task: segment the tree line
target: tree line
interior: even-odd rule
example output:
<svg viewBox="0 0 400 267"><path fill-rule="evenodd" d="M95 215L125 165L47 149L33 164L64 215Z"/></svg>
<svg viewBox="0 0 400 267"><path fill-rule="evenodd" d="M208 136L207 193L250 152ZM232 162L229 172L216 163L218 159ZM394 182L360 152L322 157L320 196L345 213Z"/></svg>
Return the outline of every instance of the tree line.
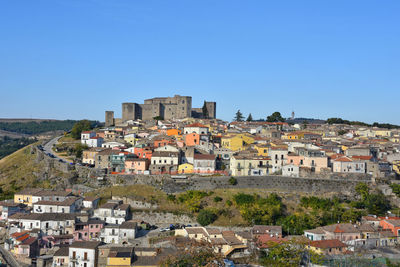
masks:
<svg viewBox="0 0 400 267"><path fill-rule="evenodd" d="M256 120L258 121L277 122L285 122L286 120L287 119L283 118L280 112L275 112L268 116L267 116L266 120L262 119ZM244 121L244 117L241 111L239 110L235 113L234 121L241 122L239 121ZM246 120L247 121L254 121L251 113L250 112Z"/></svg>
<svg viewBox="0 0 400 267"><path fill-rule="evenodd" d="M61 130L65 131L69 131L77 121L73 120L67 120L53 121L47 120L49 121L41 121L19 122L0 122L0 129L6 131L24 134L32 135L39 134L47 132Z"/></svg>

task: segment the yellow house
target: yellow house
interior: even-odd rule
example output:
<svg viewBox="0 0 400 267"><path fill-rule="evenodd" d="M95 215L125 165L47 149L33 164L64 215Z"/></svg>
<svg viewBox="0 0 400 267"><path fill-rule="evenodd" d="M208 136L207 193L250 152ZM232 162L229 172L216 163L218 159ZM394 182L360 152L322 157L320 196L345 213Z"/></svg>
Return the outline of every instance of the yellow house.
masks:
<svg viewBox="0 0 400 267"><path fill-rule="evenodd" d="M133 145L135 145L139 139L140 138L137 138L135 134L127 134L129 135L125 135L124 138L125 141Z"/></svg>
<svg viewBox="0 0 400 267"><path fill-rule="evenodd" d="M392 131L387 129L375 129L374 131L376 136L387 137L391 137L392 135Z"/></svg>
<svg viewBox="0 0 400 267"><path fill-rule="evenodd" d="M178 168L178 173L189 173L187 174L193 173L194 169L192 164L186 163L179 165Z"/></svg>
<svg viewBox="0 0 400 267"><path fill-rule="evenodd" d="M389 139L389 140L394 143L400 143L400 137L398 136L394 136Z"/></svg>
<svg viewBox="0 0 400 267"><path fill-rule="evenodd" d="M393 161L392 164L393 171L397 174L400 175L400 161Z"/></svg>
<svg viewBox="0 0 400 267"><path fill-rule="evenodd" d="M41 191L42 191L42 189L36 188L26 188L19 192L14 194L14 203L20 203L25 204L28 206L32 206L33 204L32 199L34 194L36 194Z"/></svg>
<svg viewBox="0 0 400 267"><path fill-rule="evenodd" d="M111 248L109 254L107 258L107 267L116 267L131 266L134 256L133 248L131 247L114 247L116 248Z"/></svg>
<svg viewBox="0 0 400 267"><path fill-rule="evenodd" d="M223 148L227 148L233 151L241 151L245 149L246 145L249 145L254 143L254 139L251 135L245 134L234 134L236 135L231 135L225 136L221 138L221 145Z"/></svg>
<svg viewBox="0 0 400 267"><path fill-rule="evenodd" d="M255 146L254 144L254 149L256 149L258 153L258 156L262 156L267 157L269 152L270 145L260 144L256 144Z"/></svg>

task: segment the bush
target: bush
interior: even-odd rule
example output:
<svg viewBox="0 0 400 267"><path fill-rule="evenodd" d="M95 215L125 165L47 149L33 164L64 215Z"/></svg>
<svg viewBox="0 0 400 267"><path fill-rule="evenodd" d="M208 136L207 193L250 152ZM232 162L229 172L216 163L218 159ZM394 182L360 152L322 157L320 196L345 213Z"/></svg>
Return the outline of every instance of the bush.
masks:
<svg viewBox="0 0 400 267"><path fill-rule="evenodd" d="M233 204L231 200L228 200L225 202L228 207L232 205Z"/></svg>
<svg viewBox="0 0 400 267"><path fill-rule="evenodd" d="M232 176L229 180L229 183L232 185L237 185L237 179L233 177Z"/></svg>
<svg viewBox="0 0 400 267"><path fill-rule="evenodd" d="M215 197L214 198L214 202L221 202L222 200L222 198L218 196L217 196Z"/></svg>
<svg viewBox="0 0 400 267"><path fill-rule="evenodd" d="M197 218L198 223L203 226L206 226L212 223L217 219L217 215L212 211L210 210L204 209L200 211Z"/></svg>
<svg viewBox="0 0 400 267"><path fill-rule="evenodd" d="M167 194L167 199L170 201L175 202L176 200L176 199L175 195L169 194L168 196Z"/></svg>
<svg viewBox="0 0 400 267"><path fill-rule="evenodd" d="M237 205L240 206L252 204L255 202L255 196L243 193L239 193L235 195L234 196L234 200Z"/></svg>

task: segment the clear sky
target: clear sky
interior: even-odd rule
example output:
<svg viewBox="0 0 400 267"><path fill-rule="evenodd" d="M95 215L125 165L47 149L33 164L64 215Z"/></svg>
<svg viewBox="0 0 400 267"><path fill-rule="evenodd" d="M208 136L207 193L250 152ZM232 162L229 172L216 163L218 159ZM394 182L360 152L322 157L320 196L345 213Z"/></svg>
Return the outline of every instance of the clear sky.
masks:
<svg viewBox="0 0 400 267"><path fill-rule="evenodd" d="M0 117L75 119L87 118L104 121L104 110L115 110L117 118L121 115L121 102L141 102L148 97L180 95L193 95L193 107L201 107L204 100L217 101L217 116L230 121L239 108L246 117L251 112L254 118L263 118L275 111L279 111L287 118L294 109L297 117L329 118L334 117L371 122L377 121L400 124L400 0L375 1L361 0L311 1L225 0L46 0L1 0L0 8Z"/></svg>

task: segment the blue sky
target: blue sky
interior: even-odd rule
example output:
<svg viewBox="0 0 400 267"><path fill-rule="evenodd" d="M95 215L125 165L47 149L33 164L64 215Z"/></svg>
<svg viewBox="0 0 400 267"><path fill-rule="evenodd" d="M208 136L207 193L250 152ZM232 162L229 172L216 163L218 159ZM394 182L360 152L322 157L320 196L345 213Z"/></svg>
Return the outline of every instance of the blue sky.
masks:
<svg viewBox="0 0 400 267"><path fill-rule="evenodd" d="M400 124L399 102L400 98L400 0L377 1L359 0L317 1L218 0L146 1L122 0L0 0L0 90L1 94L0 117L31 117L35 118L78 119L84 118L104 120L104 110L116 110L116 116L121 116L121 102L141 102L147 98L177 94L193 96L193 107L201 107L204 100L217 101L217 116L230 121L238 108L246 115L251 112L254 118L264 118L276 110L289 117L293 109L298 117L311 117L324 119L334 117L371 122L377 121Z"/></svg>

